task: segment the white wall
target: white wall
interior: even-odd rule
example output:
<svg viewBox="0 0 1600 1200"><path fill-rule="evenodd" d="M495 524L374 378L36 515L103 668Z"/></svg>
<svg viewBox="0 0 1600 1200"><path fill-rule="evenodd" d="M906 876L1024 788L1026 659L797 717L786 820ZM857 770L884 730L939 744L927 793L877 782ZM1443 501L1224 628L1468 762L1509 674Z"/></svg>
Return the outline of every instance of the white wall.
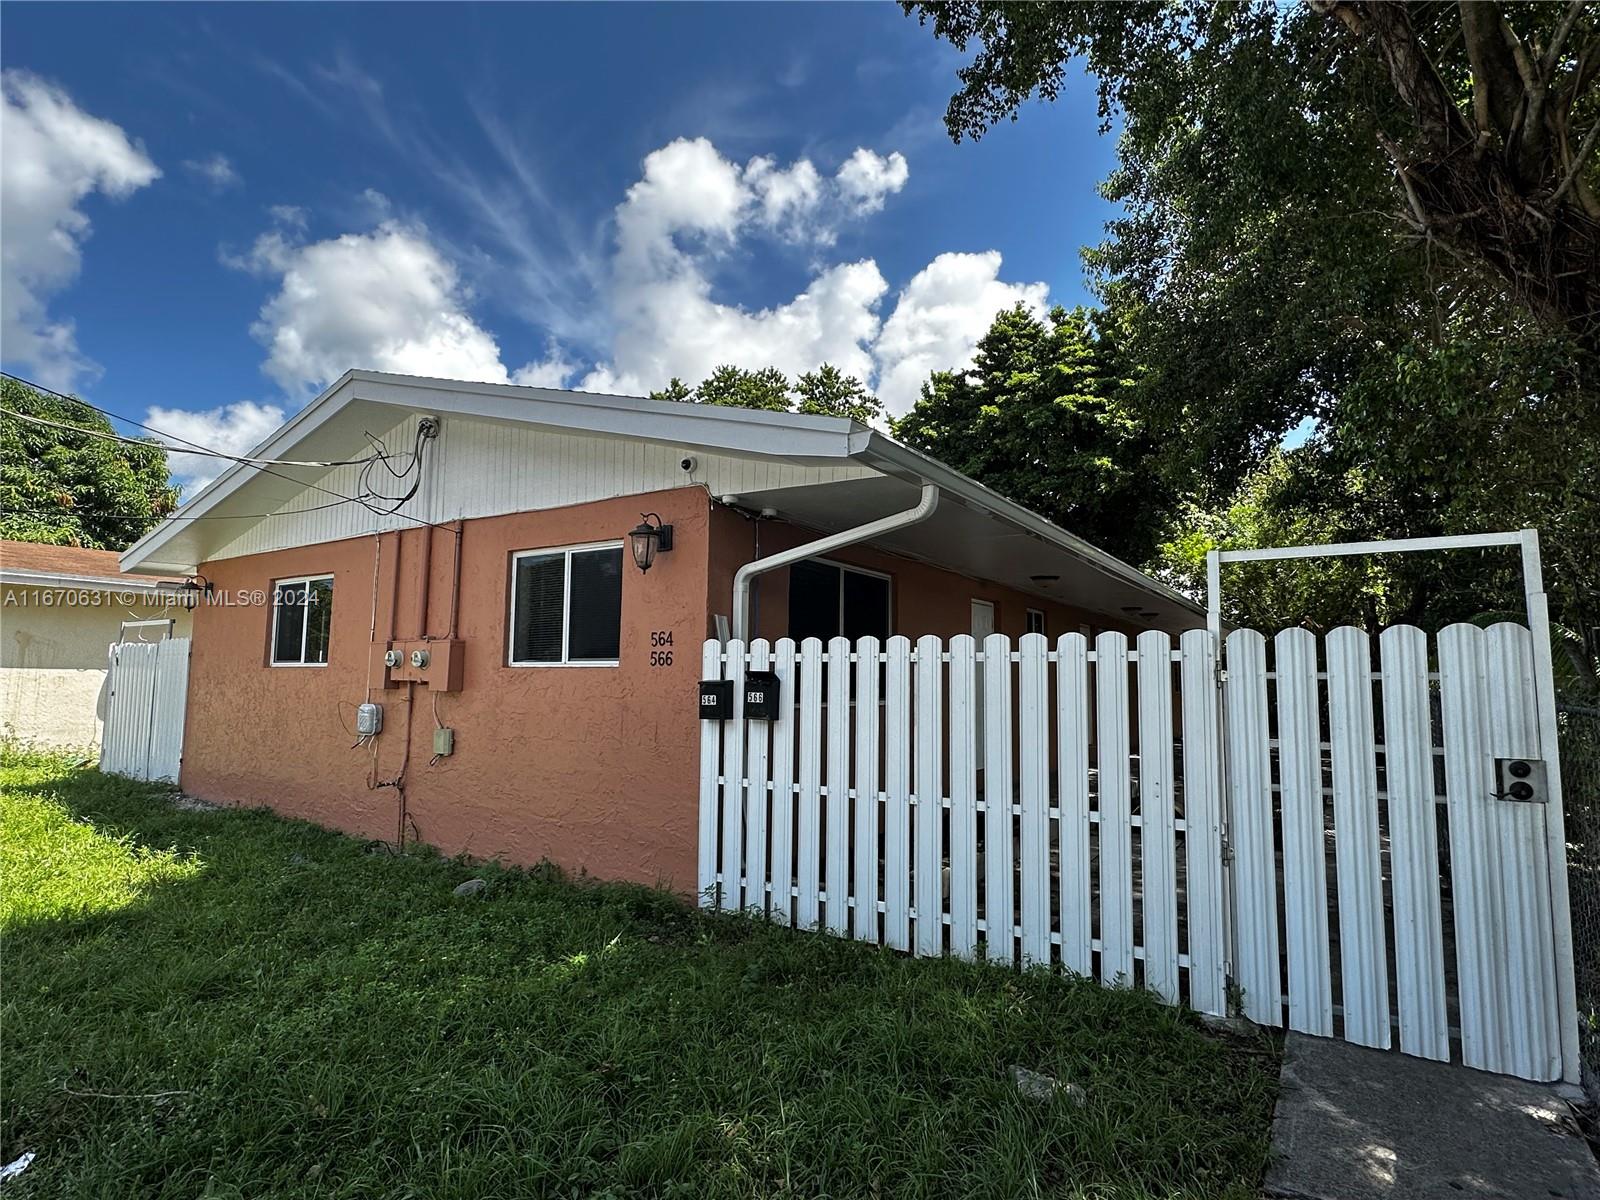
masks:
<svg viewBox="0 0 1600 1200"><path fill-rule="evenodd" d="M123 621L174 618L176 636L188 636L192 625L191 613L181 607L158 605L135 597L73 589L62 590L0 585L0 734L47 745L76 747L100 744L109 645L116 640ZM129 640L153 640L161 636L161 629L129 630Z"/></svg>

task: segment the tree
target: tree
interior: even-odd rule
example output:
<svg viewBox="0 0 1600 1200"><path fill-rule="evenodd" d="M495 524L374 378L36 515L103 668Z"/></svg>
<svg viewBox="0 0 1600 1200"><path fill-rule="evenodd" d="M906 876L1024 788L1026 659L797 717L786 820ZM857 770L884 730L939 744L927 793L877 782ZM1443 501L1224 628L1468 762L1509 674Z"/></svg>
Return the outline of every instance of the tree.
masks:
<svg viewBox="0 0 1600 1200"><path fill-rule="evenodd" d="M798 398L797 411L805 414L848 417L864 424L872 424L882 419L884 415L881 403L857 378L845 375L831 364L823 363L818 370L800 375L795 388Z"/></svg>
<svg viewBox="0 0 1600 1200"><path fill-rule="evenodd" d="M1085 259L1137 386L1131 405L1163 449L1157 467L1171 489L1206 514L1224 513L1297 423L1309 418L1319 433L1292 459L1294 484L1260 493L1279 529L1315 517L1333 540L1473 531L1531 523L1544 531L1552 601L1575 624L1596 572L1594 481L1600 460L1600 368L1595 360L1600 262L1594 207L1600 42L1590 6L1160 3L1020 6L962 2L906 6L958 47L977 46L946 116L953 137L975 137L1033 95L1053 100L1077 57L1097 76L1104 122L1120 120L1119 165L1101 189L1124 210ZM1441 585L1437 561L1383 568L1383 587L1416 592L1401 608L1443 619L1471 601ZM1496 68L1495 33L1518 68L1515 81Z"/></svg>
<svg viewBox="0 0 1600 1200"><path fill-rule="evenodd" d="M1154 469L1155 448L1130 402L1134 388L1112 338L1085 309L1054 309L1043 321L1021 305L1000 313L979 343L971 370L934 372L915 407L895 427L896 435L1102 548L1138 563L1152 556L1173 498Z"/></svg>
<svg viewBox="0 0 1600 1200"><path fill-rule="evenodd" d="M1326 121L1384 179L1386 212L1406 238L1461 258L1461 270L1493 273L1528 310L1594 348L1600 336L1600 187L1594 156L1600 128L1600 27L1589 4L1502 4L1481 0L1455 5L1415 5L1371 0L1319 0L1286 10L1273 3L1216 4L1203 2L1030 5L974 0L907 2L902 5L959 49L981 43L945 118L952 137L977 137L1036 93L1050 101L1060 93L1069 60L1082 57L1100 81L1102 115L1123 111L1131 140L1142 144L1172 116L1212 118L1190 126L1187 141L1250 141L1269 152L1282 133L1308 133L1307 122ZM1336 176L1325 181L1336 195L1347 183ZM1174 88L1194 84L1192 101Z"/></svg>
<svg viewBox="0 0 1600 1200"><path fill-rule="evenodd" d="M777 411L796 411L812 415L843 416L868 424L883 418L882 404L858 379L844 374L831 364L824 363L815 371L802 374L792 387L786 375L774 367L751 371L731 365L719 366L696 387L692 388L675 376L666 387L650 394L653 399Z"/></svg>
<svg viewBox="0 0 1600 1200"><path fill-rule="evenodd" d="M132 445L32 423L0 414L0 536L12 540L119 550L140 538L178 505L178 489L170 484L165 446L151 439ZM7 376L0 380L0 391L5 409L104 434L114 433L110 420L83 402L39 391Z"/></svg>

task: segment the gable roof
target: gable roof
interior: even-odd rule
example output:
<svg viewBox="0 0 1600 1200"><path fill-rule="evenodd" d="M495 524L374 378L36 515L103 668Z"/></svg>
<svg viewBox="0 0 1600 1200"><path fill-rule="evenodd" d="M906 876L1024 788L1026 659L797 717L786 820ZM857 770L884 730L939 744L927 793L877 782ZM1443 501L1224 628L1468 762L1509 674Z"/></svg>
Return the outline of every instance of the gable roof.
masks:
<svg viewBox="0 0 1600 1200"><path fill-rule="evenodd" d="M673 401L510 385L476 383L350 370L246 457L345 459L368 451L367 429L377 421L419 413L660 444L716 454L817 468L852 467L853 472L817 472L818 485L742 491L739 499L750 508L775 507L785 519L824 530L844 528L912 504L923 483L936 484L943 498L934 520L879 543L888 549L1068 603L1081 571L1110 587L1100 611L1154 609L1168 623L1186 622L1201 609L1188 598L987 487L874 429L846 418L696 405ZM220 545L319 481L319 468L234 464L121 556L124 570L195 570L207 547ZM1068 581L1065 590L1037 581L1051 576Z"/></svg>

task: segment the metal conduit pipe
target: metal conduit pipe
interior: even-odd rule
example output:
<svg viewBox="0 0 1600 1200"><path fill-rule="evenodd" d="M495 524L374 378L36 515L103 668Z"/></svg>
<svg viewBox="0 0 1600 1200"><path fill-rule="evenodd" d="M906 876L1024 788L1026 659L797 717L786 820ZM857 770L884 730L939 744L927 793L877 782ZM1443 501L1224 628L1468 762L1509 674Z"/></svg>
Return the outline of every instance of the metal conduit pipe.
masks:
<svg viewBox="0 0 1600 1200"><path fill-rule="evenodd" d="M735 576L733 594L732 637L743 640L748 637L751 580L762 574L897 530L918 524L932 515L938 504L940 492L936 485L924 482L918 504L911 508L748 563L739 568Z"/></svg>

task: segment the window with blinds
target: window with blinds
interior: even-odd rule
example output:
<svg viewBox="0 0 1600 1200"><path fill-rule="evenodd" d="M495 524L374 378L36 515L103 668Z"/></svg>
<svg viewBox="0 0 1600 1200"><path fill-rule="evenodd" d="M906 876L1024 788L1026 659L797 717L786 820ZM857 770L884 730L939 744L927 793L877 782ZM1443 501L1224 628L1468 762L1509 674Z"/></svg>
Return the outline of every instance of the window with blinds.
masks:
<svg viewBox="0 0 1600 1200"><path fill-rule="evenodd" d="M512 557L509 664L515 666L554 665L615 665L619 659L623 552L620 542L605 545L521 552Z"/></svg>
<svg viewBox="0 0 1600 1200"><path fill-rule="evenodd" d="M331 628L333 581L331 575L275 581L274 590L271 664L277 666L322 666L328 663Z"/></svg>

